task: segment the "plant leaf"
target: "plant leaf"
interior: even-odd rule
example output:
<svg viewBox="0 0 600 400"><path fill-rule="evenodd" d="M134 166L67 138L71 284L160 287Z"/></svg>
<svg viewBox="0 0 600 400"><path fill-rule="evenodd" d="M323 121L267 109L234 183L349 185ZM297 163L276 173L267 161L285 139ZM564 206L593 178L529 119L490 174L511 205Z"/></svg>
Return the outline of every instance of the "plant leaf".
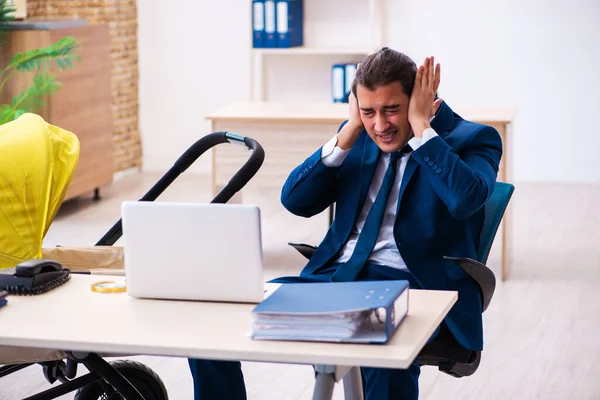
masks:
<svg viewBox="0 0 600 400"><path fill-rule="evenodd" d="M9 30L9 26L7 26L6 22L12 21L15 19L14 14L16 12L16 8L11 7L7 6L7 0L0 0L0 47L4 45L7 40L7 33Z"/></svg>
<svg viewBox="0 0 600 400"><path fill-rule="evenodd" d="M35 49L22 53L18 53L13 56L10 66L15 68L19 72L38 70L42 67L50 69L52 65L53 60L59 69L66 69L72 66L72 60L78 57L74 54L77 44L76 40L70 35L59 40L53 44L44 48Z"/></svg>
<svg viewBox="0 0 600 400"><path fill-rule="evenodd" d="M11 7L7 5L7 0L0 0L0 24L5 22L12 21L16 18L12 15L17 11L16 8Z"/></svg>
<svg viewBox="0 0 600 400"><path fill-rule="evenodd" d="M20 117L22 115L29 112L28 110L23 109L19 109L14 112L14 119L16 119Z"/></svg>
<svg viewBox="0 0 600 400"><path fill-rule="evenodd" d="M17 113L21 110L25 112L35 112L45 105L44 98L57 92L61 88L61 83L56 80L54 75L37 74L34 76L33 83L25 90L21 91L18 95L13 98L11 103L3 106L0 110L0 121L7 122L16 118ZM8 106L8 111L4 110ZM3 109L4 114L1 113Z"/></svg>
<svg viewBox="0 0 600 400"><path fill-rule="evenodd" d="M5 104L1 106L0 107L0 124L4 124L5 123L10 122L9 115L11 115L13 110L11 106L9 104Z"/></svg>

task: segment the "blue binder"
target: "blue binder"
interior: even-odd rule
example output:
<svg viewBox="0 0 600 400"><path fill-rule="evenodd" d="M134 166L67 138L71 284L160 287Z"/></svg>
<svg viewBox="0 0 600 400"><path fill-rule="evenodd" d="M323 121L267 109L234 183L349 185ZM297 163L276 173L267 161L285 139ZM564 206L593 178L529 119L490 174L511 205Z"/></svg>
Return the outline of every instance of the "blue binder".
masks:
<svg viewBox="0 0 600 400"><path fill-rule="evenodd" d="M252 314L254 319L251 337L255 339L367 343L383 344L388 342L408 312L409 282L402 280L393 281L376 281L317 283L297 283L283 284L271 295L253 309Z"/></svg>
<svg viewBox="0 0 600 400"><path fill-rule="evenodd" d="M345 64L334 64L332 68L331 85L332 94L332 99L334 103L344 103L345 85Z"/></svg>
<svg viewBox="0 0 600 400"><path fill-rule="evenodd" d="M252 14L253 34L253 48L265 48L265 19L264 0L253 0Z"/></svg>
<svg viewBox="0 0 600 400"><path fill-rule="evenodd" d="M349 97L356 72L357 67L356 64L350 63L339 63L332 66L332 98L334 103L348 103Z"/></svg>
<svg viewBox="0 0 600 400"><path fill-rule="evenodd" d="M281 48L286 48L302 46L303 44L303 0L277 0L276 6L277 28L277 46Z"/></svg>
<svg viewBox="0 0 600 400"><path fill-rule="evenodd" d="M344 89L344 96L343 103L349 103L349 97L356 72L357 66L356 64L346 64L344 71L344 80L345 84Z"/></svg>
<svg viewBox="0 0 600 400"><path fill-rule="evenodd" d="M270 48L276 48L277 46L276 22L277 20L276 11L275 0L264 0L265 30L265 47Z"/></svg>

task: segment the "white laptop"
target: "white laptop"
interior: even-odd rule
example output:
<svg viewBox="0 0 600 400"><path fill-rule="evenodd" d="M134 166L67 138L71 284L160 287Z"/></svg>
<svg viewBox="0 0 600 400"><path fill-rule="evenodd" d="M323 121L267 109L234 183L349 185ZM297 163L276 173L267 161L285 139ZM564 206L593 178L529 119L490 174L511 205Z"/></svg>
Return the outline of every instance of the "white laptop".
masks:
<svg viewBox="0 0 600 400"><path fill-rule="evenodd" d="M124 259L128 294L134 297L145 298L259 303L264 299L264 286L260 215L259 207L252 205L126 201L122 205Z"/></svg>

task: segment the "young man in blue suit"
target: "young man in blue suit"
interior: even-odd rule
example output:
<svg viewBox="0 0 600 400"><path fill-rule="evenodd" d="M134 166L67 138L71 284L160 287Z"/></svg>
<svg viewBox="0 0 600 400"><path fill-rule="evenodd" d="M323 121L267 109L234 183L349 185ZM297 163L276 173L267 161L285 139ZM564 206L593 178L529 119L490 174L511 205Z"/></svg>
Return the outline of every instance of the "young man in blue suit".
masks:
<svg viewBox="0 0 600 400"><path fill-rule="evenodd" d="M406 279L413 288L459 291L458 300L432 338L442 329L448 330L463 347L480 351L483 345L482 312L478 286L461 268L442 256L476 257L478 239L484 219L484 205L493 192L503 145L497 131L490 127L466 121L452 111L446 103L435 97L440 80L440 65L434 66L434 57L427 58L420 68L405 54L386 48L366 58L357 71L349 102L350 114L333 138L292 171L283 187L281 201L288 211L303 217L312 217L336 203L335 220L299 277L279 278L278 282L322 282ZM197 399L246 399L240 363L190 360ZM367 400L402 399L417 399L420 368L416 362L407 370L362 368Z"/></svg>

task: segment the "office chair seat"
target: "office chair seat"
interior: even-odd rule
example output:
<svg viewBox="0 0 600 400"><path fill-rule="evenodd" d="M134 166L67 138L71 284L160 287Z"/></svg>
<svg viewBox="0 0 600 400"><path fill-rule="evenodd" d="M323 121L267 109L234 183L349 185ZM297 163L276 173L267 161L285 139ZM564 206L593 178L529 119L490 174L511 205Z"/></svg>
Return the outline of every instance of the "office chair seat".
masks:
<svg viewBox="0 0 600 400"><path fill-rule="evenodd" d="M440 332L436 338L424 346L417 358L417 362L422 366L436 366L440 371L457 378L472 375L477 369L480 363L481 357L481 351L475 351L466 349L459 344L443 323Z"/></svg>

